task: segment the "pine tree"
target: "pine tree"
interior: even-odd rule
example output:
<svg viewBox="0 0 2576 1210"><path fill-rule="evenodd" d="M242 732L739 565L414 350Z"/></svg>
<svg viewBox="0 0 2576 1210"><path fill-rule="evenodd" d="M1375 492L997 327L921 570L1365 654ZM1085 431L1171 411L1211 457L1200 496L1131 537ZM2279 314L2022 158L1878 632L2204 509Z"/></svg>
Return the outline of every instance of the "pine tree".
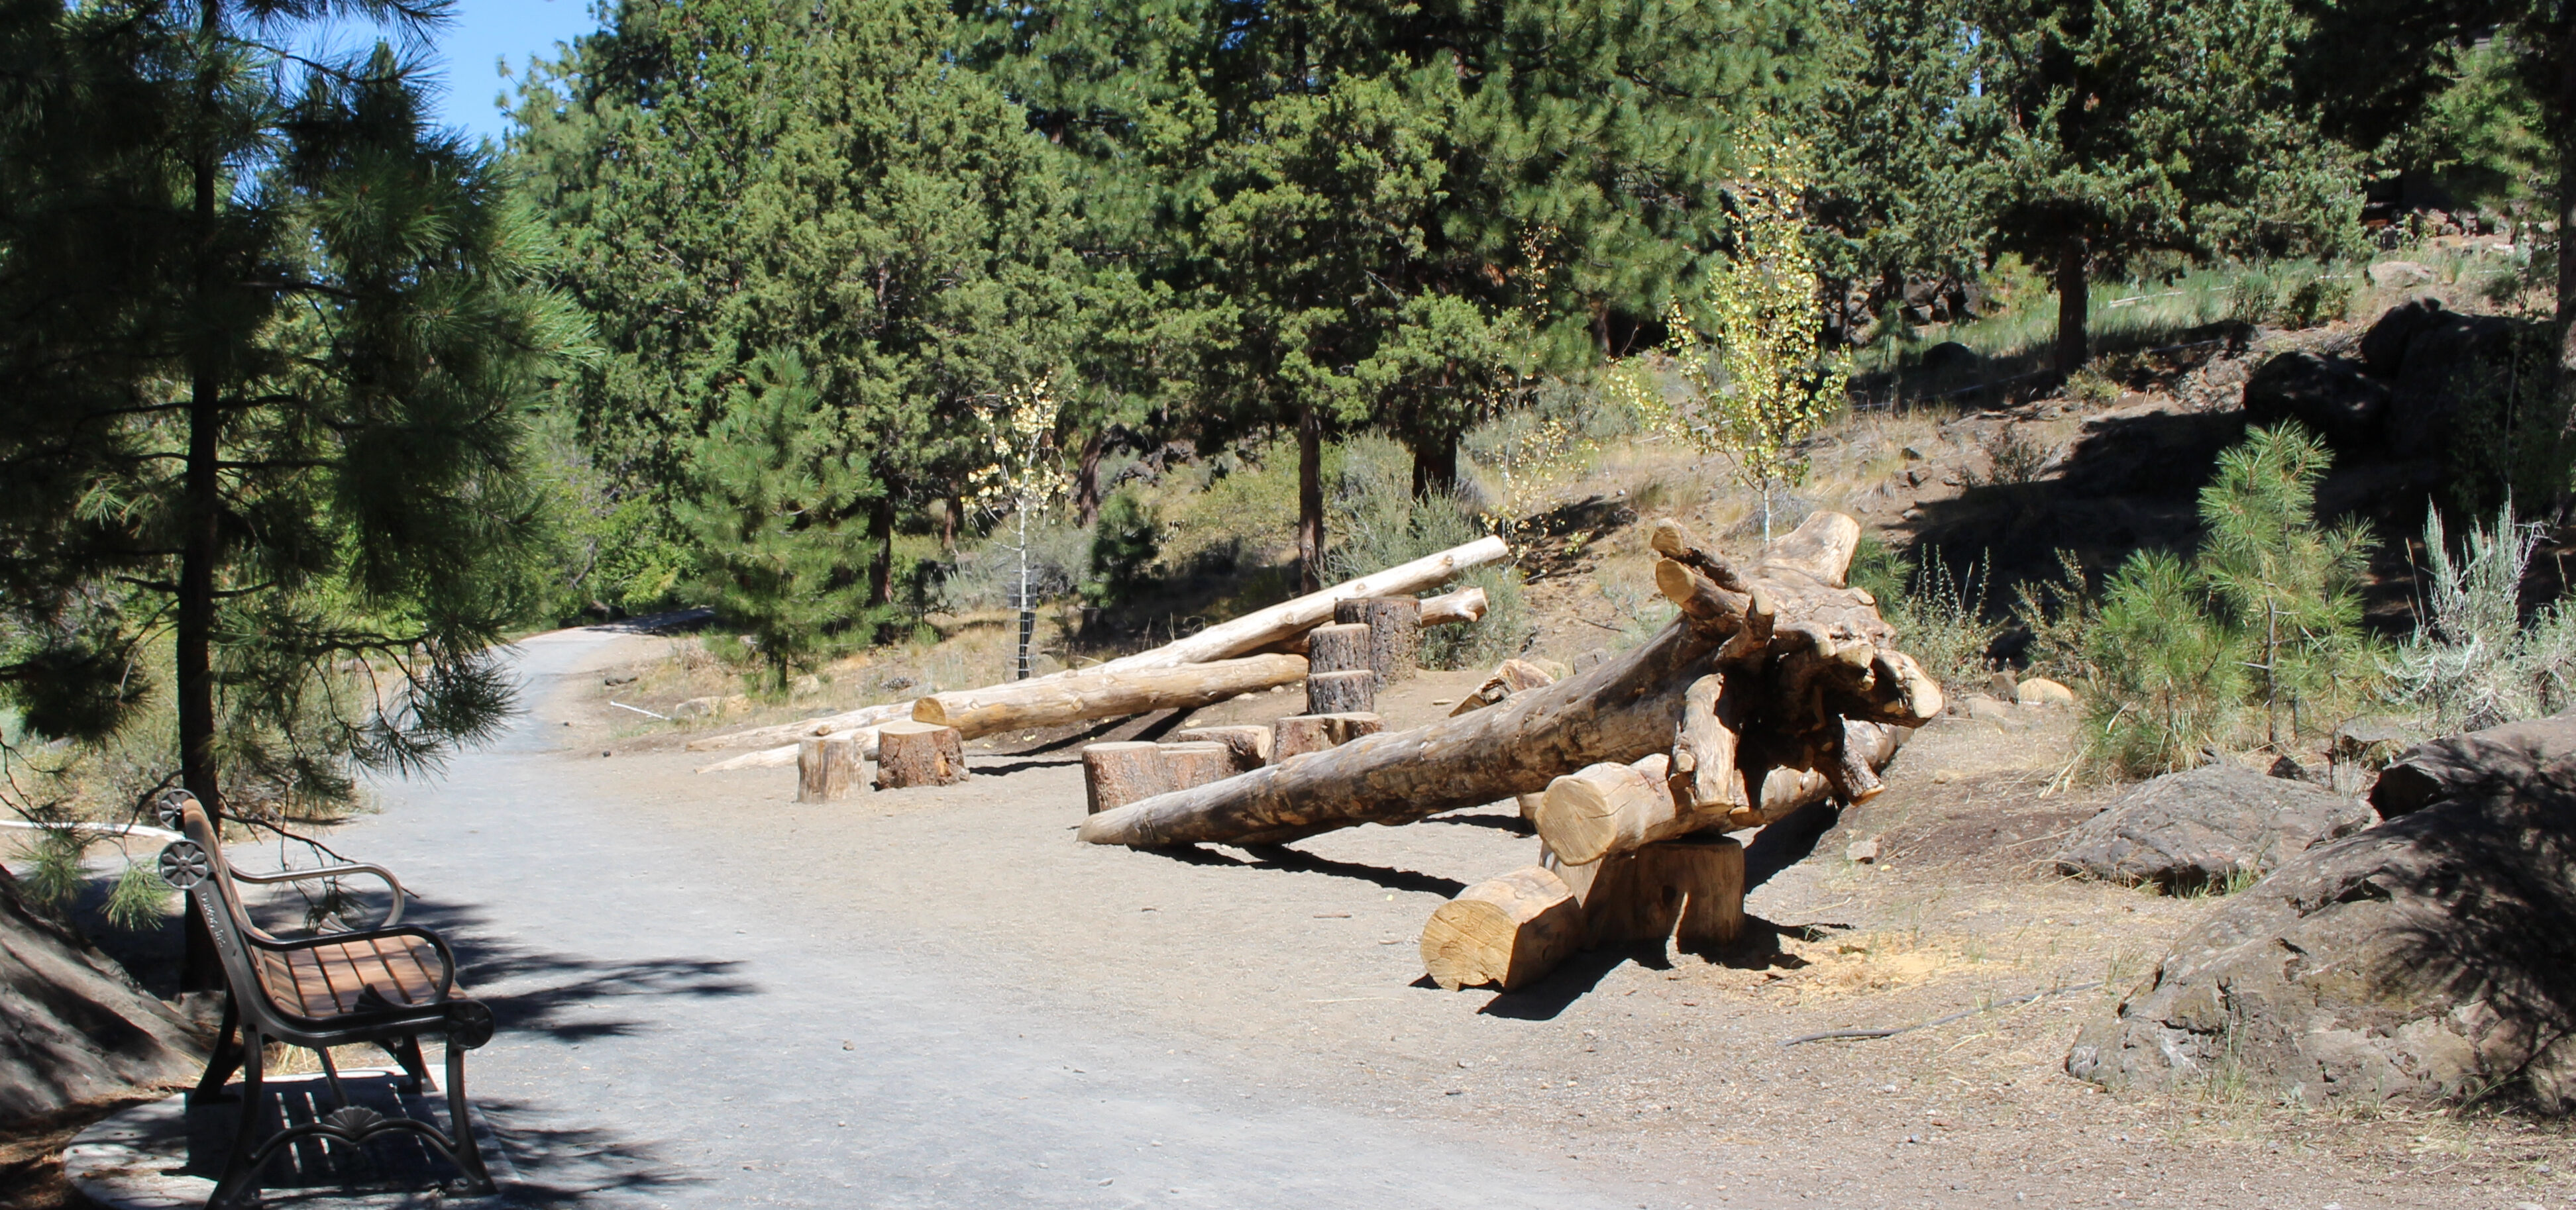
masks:
<svg viewBox="0 0 2576 1210"><path fill-rule="evenodd" d="M872 434L851 430L823 404L796 355L785 352L753 361L736 389L737 397L688 454L693 489L682 499L679 518L698 542L703 589L720 614L744 623L758 657L782 692L793 674L810 669L852 637L866 638L872 621L867 572L873 551L864 531L874 500L882 493L867 471Z"/></svg>
<svg viewBox="0 0 2576 1210"><path fill-rule="evenodd" d="M870 606L892 603L892 538L904 507L952 497L976 463L974 402L1063 368L1083 342L1092 276L1073 243L1077 215L1056 154L991 83L953 62L953 22L943 7L920 0L842 0L802 7L757 0L628 0L605 10L607 24L526 82L512 152L572 254L565 284L598 318L611 355L575 392L585 433L601 465L634 483L690 484L682 466L759 354L793 353L837 432L866 433Z"/></svg>
<svg viewBox="0 0 2576 1210"><path fill-rule="evenodd" d="M525 606L534 568L532 501L522 473L520 415L585 331L566 308L529 284L546 252L487 159L423 121L416 67L387 47L333 63L290 57L281 41L312 19L354 11L426 37L444 16L443 4L138 2L13 10L12 51L50 57L40 72L11 81L6 137L13 143L0 283L22 325L8 348L15 391L4 402L12 461L55 460L34 521L50 598L13 636L12 697L71 732L97 736L146 688L144 645L167 640L174 683L178 780L214 810L345 795L353 767L415 769L497 730L513 698L495 646ZM86 280L60 258L82 250L102 254ZM57 510L63 484L78 492L68 525Z"/></svg>
<svg viewBox="0 0 2576 1210"><path fill-rule="evenodd" d="M1714 198L1735 116L1791 89L1801 37L1787 5L1649 4L1620 0L1524 0L1503 4L1254 6L1175 0L1125 6L986 5L974 51L1029 109L1032 124L1100 163L1120 166L1122 204L1162 219L1150 283L1170 290L1165 328L1199 335L1190 418L1211 441L1284 426L1299 442L1300 561L1311 584L1320 578L1325 540L1320 446L1334 433L1381 424L1414 449L1416 488L1428 494L1455 482L1457 440L1503 384L1530 370L1571 366L1619 353L1708 267L1723 219ZM1530 273L1532 237L1548 272Z"/></svg>
<svg viewBox="0 0 2576 1210"><path fill-rule="evenodd" d="M2070 373L2086 360L2087 282L2095 271L2115 271L2141 251L2166 250L2197 258L2331 253L2355 237L2359 201L2356 156L2322 131L2319 107L2300 96L2293 67L2308 26L2292 0L1975 0L1975 24L1989 44L1983 88L1999 108L1997 243L2052 270L2059 297L2056 368Z"/></svg>

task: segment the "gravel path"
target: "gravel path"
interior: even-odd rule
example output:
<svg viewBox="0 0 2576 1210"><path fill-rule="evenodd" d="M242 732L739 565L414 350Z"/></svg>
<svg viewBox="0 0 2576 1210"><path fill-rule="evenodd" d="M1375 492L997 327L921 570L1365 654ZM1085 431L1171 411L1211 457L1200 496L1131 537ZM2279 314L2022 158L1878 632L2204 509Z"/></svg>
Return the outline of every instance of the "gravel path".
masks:
<svg viewBox="0 0 2576 1210"><path fill-rule="evenodd" d="M1629 1206L1647 1203L1590 1173L1577 1179L1451 1136L1309 1101L1181 1054L1187 1043L1063 993L994 986L940 962L926 939L826 902L784 913L767 887L739 885L744 863L704 861L699 843L647 826L572 770L542 722L529 719L501 745L457 759L440 780L387 787L385 811L334 836L335 848L395 867L423 897L412 918L444 928L460 945L466 983L500 1010L503 1032L468 1064L472 1094L504 1140L524 1193L604 1205L983 1206ZM535 703L621 636L577 630L529 640L523 657ZM827 873L836 856L825 844L800 856Z"/></svg>

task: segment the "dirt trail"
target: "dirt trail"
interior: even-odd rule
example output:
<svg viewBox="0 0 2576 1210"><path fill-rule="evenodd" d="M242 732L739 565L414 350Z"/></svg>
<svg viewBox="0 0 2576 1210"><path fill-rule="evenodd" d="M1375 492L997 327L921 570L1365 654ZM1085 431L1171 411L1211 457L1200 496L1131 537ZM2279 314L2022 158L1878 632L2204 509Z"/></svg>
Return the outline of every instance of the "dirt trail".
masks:
<svg viewBox="0 0 2576 1210"><path fill-rule="evenodd" d="M1116 1022L1247 1087L1480 1144L1666 1205L2044 1205L2515 1206L2576 1200L2565 1133L2504 1120L2394 1113L2334 1121L2254 1103L2226 1088L2180 1102L2112 1098L2061 1073L2063 1052L2080 1019L2145 974L2167 943L2218 904L2048 877L2040 867L2052 837L2099 807L2095 791L2041 795L2068 748L2071 715L2033 712L2004 726L1952 718L1925 730L1897 761L1886 796L1825 832L1754 838L1752 913L1788 932L1723 964L1599 954L1520 994L1442 993L1422 979L1415 939L1432 908L1467 884L1532 861L1538 844L1509 810L1466 811L1403 828L1359 827L1257 854L1218 846L1164 855L1074 843L1083 798L1076 733L1007 736L969 753L979 775L962 786L883 793L829 806L792 803L792 770L694 776L670 740L628 739L554 759L564 784L694 853L708 881L778 914L777 925L896 937L937 968ZM2055 994L1884 1040L1783 1046L1785 1039L1827 1029L1904 1024L2093 981L2109 989ZM1443 712L1477 677L1436 673L1395 688L1383 704L1397 726ZM1242 698L1186 722L1247 721L1296 711L1294 693ZM583 690L554 704L551 720L614 731ZM1877 836L1889 858L1872 866L1841 860L1848 840ZM1152 717L1095 734L1153 733L1182 720Z"/></svg>

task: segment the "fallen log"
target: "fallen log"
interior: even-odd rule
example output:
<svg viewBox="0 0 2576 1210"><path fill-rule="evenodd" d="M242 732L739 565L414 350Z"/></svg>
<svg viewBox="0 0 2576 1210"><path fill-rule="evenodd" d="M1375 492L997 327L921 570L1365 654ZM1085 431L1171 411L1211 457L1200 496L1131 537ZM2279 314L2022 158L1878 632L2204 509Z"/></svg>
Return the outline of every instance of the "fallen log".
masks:
<svg viewBox="0 0 2576 1210"><path fill-rule="evenodd" d="M1229 659L1272 646L1331 620L1337 603L1345 599L1409 594L1444 583L1464 571L1504 560L1510 551L1501 538L1489 536L1222 623L1156 648L1084 669L1062 671L1012 684L1021 685L1078 675L1178 667ZM690 741L688 749L763 748L768 758L758 762L725 761L702 768L698 772L794 763L794 743L802 738L853 731L913 716L911 702L871 706L783 725L742 730ZM1426 624L1476 621L1488 606L1483 589L1472 587L1422 601Z"/></svg>
<svg viewBox="0 0 2576 1210"><path fill-rule="evenodd" d="M1748 804L1742 775L1730 765L1725 783L1732 795L1695 801L1685 796L1686 775L1671 770L1675 762L1658 752L1630 764L1599 763L1553 781L1531 817L1543 842L1567 862L1576 865L1707 829L1737 831L1764 825L1833 795L1833 782L1814 770L1770 770L1762 781L1760 807ZM1851 733L1843 748L1873 770L1889 763L1910 731L1884 724L1845 721Z"/></svg>
<svg viewBox="0 0 2576 1210"><path fill-rule="evenodd" d="M1109 671L1095 669L1070 676L1039 678L969 691L935 694L917 699L910 708L913 721L956 727L964 738L1163 710L1197 708L1305 678L1308 661L1294 655L1262 655L1184 667Z"/></svg>
<svg viewBox="0 0 2576 1210"><path fill-rule="evenodd" d="M1395 824L1545 789L1556 777L1598 763L1626 763L1676 747L1691 687L1713 672L1744 681L1745 706L1738 736L1738 766L1767 779L1774 768L1817 773L1846 796L1869 791L1866 757L1847 750L1846 720L1919 727L1942 708L1939 687L1894 646L1894 635L1865 593L1839 585L1858 533L1851 519L1820 511L1776 547L1753 576L1744 576L1666 520L1653 533L1658 588L1680 607L1680 615L1656 636L1582 674L1516 695L1501 704L1403 732L1383 733L1202 787L1166 793L1088 818L1079 835L1091 843L1138 845L1286 840L1362 823Z"/></svg>
<svg viewBox="0 0 2576 1210"><path fill-rule="evenodd" d="M1452 712L1453 717L1501 703L1513 694L1549 684L1555 678L1536 665L1519 659L1505 659L1483 684L1460 701Z"/></svg>

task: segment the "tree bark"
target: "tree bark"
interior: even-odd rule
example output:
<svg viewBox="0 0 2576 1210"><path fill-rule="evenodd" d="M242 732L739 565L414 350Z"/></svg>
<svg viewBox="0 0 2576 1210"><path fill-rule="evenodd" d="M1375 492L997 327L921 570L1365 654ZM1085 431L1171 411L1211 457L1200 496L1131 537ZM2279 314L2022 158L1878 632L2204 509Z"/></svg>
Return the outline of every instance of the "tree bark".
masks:
<svg viewBox="0 0 2576 1210"><path fill-rule="evenodd" d="M174 639L175 681L182 785L198 799L212 820L224 818L215 738L217 723L210 641L217 607L216 581L223 543L220 461L225 369L217 295L222 288L218 224L218 167L215 149L201 143L192 156L193 210L198 227L193 302L198 337L190 354L189 442L182 487L188 510L183 524ZM184 990L213 990L224 983L212 936L196 912L188 912L180 978ZM221 6L214 0L201 0L197 119L211 130L216 118L218 75L213 56L221 28Z"/></svg>
<svg viewBox="0 0 2576 1210"><path fill-rule="evenodd" d="M860 745L855 737L845 735L830 737L811 737L800 742L798 760L799 782L797 801L805 803L829 802L846 798L867 788Z"/></svg>
<svg viewBox="0 0 2576 1210"><path fill-rule="evenodd" d="M1216 786L1167 794L1092 818L1081 829L1086 842L1143 845L1288 839L1361 823L1392 824L1542 790L1559 775L1601 762L1626 763L1673 746L1689 686L1713 671L1746 678L1757 706L1747 722L1748 768L1826 769L1845 764L1846 719L1916 727L1941 710L1940 689L1894 646L1894 634L1862 592L1834 586L1844 568L1812 561L1839 548L1848 559L1850 519L1820 512L1778 546L1784 561L1767 563L1748 581L1669 522L1657 526L1658 586L1682 608L1674 623L1646 643L1579 676L1516 696L1503 704L1405 732L1378 734L1298 761L1284 761Z"/></svg>
<svg viewBox="0 0 2576 1210"><path fill-rule="evenodd" d="M920 722L896 722L887 724L879 730L879 789L890 789L957 784L970 776L963 758L961 737L956 728Z"/></svg>
<svg viewBox="0 0 2576 1210"><path fill-rule="evenodd" d="M1110 430L1105 426L1087 437L1078 452L1074 486L1074 502L1079 526L1089 528L1096 522L1102 503L1099 481L1099 467L1105 452Z"/></svg>
<svg viewBox="0 0 2576 1210"><path fill-rule="evenodd" d="M1322 585L1322 560L1325 543L1325 528L1320 477L1322 422L1318 413L1310 406L1301 410L1297 430L1299 456L1298 473L1299 514L1297 540L1302 591L1314 594Z"/></svg>
<svg viewBox="0 0 2576 1210"><path fill-rule="evenodd" d="M1375 709L1376 674L1365 667L1347 671L1309 674L1306 680L1307 716L1319 716L1371 712Z"/></svg>
<svg viewBox="0 0 2576 1210"><path fill-rule="evenodd" d="M1234 751L1227 744L1207 741L1186 741L1158 745L1173 788L1201 786L1229 778L1239 772Z"/></svg>
<svg viewBox="0 0 2576 1210"><path fill-rule="evenodd" d="M1412 493L1415 500L1427 500L1433 496L1454 493L1458 486L1458 453L1459 435L1454 432L1439 432L1418 437L1410 444L1412 456Z"/></svg>
<svg viewBox="0 0 2576 1210"><path fill-rule="evenodd" d="M1729 837L1693 837L1654 844L1642 849L1644 881L1680 899L1675 932L1676 947L1683 953L1710 955L1733 943L1740 935L1744 918L1745 868L1742 844Z"/></svg>
<svg viewBox="0 0 2576 1210"><path fill-rule="evenodd" d="M1295 655L1264 655L1174 668L1084 672L1019 681L983 689L930 695L912 702L911 715L915 721L957 728L968 739L1004 731L1030 729L1172 709L1196 708L1306 678L1308 661Z"/></svg>
<svg viewBox="0 0 2576 1210"><path fill-rule="evenodd" d="M1364 736L1377 734L1383 730L1382 718L1374 713L1359 712L1338 714L1285 716L1273 721L1272 763L1277 764L1299 755L1328 750Z"/></svg>
<svg viewBox="0 0 2576 1210"><path fill-rule="evenodd" d="M1376 673L1379 688L1413 676L1419 663L1421 601L1408 597L1375 597L1344 600L1336 605L1335 618L1339 624L1365 624L1369 630L1368 666Z"/></svg>
<svg viewBox="0 0 2576 1210"><path fill-rule="evenodd" d="M1089 813L1094 814L1174 789L1169 778L1170 770L1161 757L1160 745L1141 741L1124 741L1088 745L1082 750Z"/></svg>
<svg viewBox="0 0 2576 1210"><path fill-rule="evenodd" d="M892 602L893 535L895 520L895 506L891 495L881 497L873 504L867 535L877 554L870 568L869 602L873 606L889 606Z"/></svg>
<svg viewBox="0 0 2576 1210"><path fill-rule="evenodd" d="M1363 623L1337 623L1318 627L1308 632L1307 656L1309 675L1369 669L1371 628Z"/></svg>
<svg viewBox="0 0 2576 1210"><path fill-rule="evenodd" d="M2089 300L2089 286L2086 273L2087 245L2082 234L2070 234L2061 246L2056 273L2059 319L2054 361L2060 374L2071 374L2085 366L2087 358L2087 327Z"/></svg>
<svg viewBox="0 0 2576 1210"><path fill-rule="evenodd" d="M1534 865L1470 887L1434 911L1420 938L1420 951L1426 971L1445 990L1492 984L1507 992L1535 983L1585 944L1584 918L1569 886L1553 872Z"/></svg>

